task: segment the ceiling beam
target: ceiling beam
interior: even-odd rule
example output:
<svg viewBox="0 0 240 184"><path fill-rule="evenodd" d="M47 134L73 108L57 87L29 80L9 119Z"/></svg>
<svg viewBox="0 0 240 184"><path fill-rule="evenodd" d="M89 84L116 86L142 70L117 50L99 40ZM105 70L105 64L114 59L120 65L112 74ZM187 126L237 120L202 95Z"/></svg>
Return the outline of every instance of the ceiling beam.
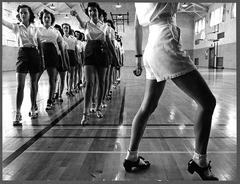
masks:
<svg viewBox="0 0 240 184"><path fill-rule="evenodd" d="M65 2L66 6L71 9L74 8L68 4L70 3Z"/></svg>
<svg viewBox="0 0 240 184"><path fill-rule="evenodd" d="M202 9L206 12L208 11L208 7L205 6L199 3L191 3L194 5Z"/></svg>
<svg viewBox="0 0 240 184"><path fill-rule="evenodd" d="M187 10L191 8L192 6L193 8L193 4L191 3L190 5L185 8L182 9Z"/></svg>
<svg viewBox="0 0 240 184"><path fill-rule="evenodd" d="M44 9L44 8L48 10L50 12L54 14L60 14L60 12L56 10L52 10L52 9L48 7L49 2L41 2L41 3L43 7L42 9ZM52 2L51 4L53 4Z"/></svg>

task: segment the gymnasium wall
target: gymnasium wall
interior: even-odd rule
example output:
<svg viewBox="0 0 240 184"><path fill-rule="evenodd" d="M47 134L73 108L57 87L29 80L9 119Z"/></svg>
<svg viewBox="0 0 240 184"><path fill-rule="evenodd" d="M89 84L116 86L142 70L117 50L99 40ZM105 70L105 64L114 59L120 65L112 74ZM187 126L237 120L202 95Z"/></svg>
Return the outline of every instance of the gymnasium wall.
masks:
<svg viewBox="0 0 240 184"><path fill-rule="evenodd" d="M220 23L218 31L215 33L210 33L214 30L213 29L210 25L210 12L215 9L223 5L224 3L216 3L209 7L209 12L205 15L206 19L206 29L205 27L206 38L203 40L198 43L200 44L195 45L195 43L194 44L194 58L199 58L199 66L209 67L208 66L208 53L205 52L209 50L209 48L214 46L214 43L207 38L216 38L218 33L220 33L224 32L224 38L221 38L218 42L218 57L223 57L223 67L225 68L236 69L236 18L232 18L231 15L231 9L232 3L225 3L226 4L226 8L225 13L224 22ZM198 35L194 35L194 42L195 42L195 40L200 38L200 34L196 34Z"/></svg>
<svg viewBox="0 0 240 184"><path fill-rule="evenodd" d="M119 28L119 35L123 37L122 38L123 45L125 52L124 66L135 66L135 59L134 57L135 53L134 49L135 47L134 28L134 24L132 19L129 23L129 25L125 25L124 29L125 29L123 33L122 28ZM193 19L188 14L182 13L178 15L177 19L177 23L178 25L181 29L181 37L183 45L183 49L190 54L191 58L193 55L192 50L193 46L193 42L188 40L193 40L193 32L194 28ZM14 70L15 70L15 65L17 54L17 49L18 48L14 47L3 46L3 63L2 67L3 71ZM60 25L64 22L66 22L70 24L74 30L79 29L77 20L71 18L67 19L64 18L64 15L57 17L55 23ZM148 28L144 26L143 31L143 50L145 47L147 42L148 36ZM133 19L133 15L129 18ZM7 61L9 62L4 62Z"/></svg>
<svg viewBox="0 0 240 184"><path fill-rule="evenodd" d="M2 49L2 71L11 71L15 70L16 66L18 47L15 47L5 46L3 44Z"/></svg>
<svg viewBox="0 0 240 184"><path fill-rule="evenodd" d="M208 59L206 56L206 51L214 44L206 39L202 41L197 45L195 45L195 40L201 37L198 35L194 35L194 20L190 14L184 13L178 13L177 18L177 23L181 30L181 37L183 48L190 56L194 62L194 58L199 58L199 66L208 67ZM223 61L224 68L236 69L236 18L231 18L230 13L231 3L226 3L226 17L225 22L221 23L219 27L219 32L225 32L225 37L219 41L218 56L224 58ZM126 6L128 8L126 11L130 12L129 17L129 25L125 25L124 32L120 26L119 31L119 35L122 36L122 41L125 52L124 66L135 66L135 61L134 54L135 56L134 45L135 41L134 36L134 6ZM17 47L2 46L2 70L5 71L11 70L15 70L15 66L17 53ZM62 22L67 22L71 24L73 29L78 29L78 23L74 18L65 19L63 14L60 16L56 17L56 24L62 24ZM143 50L145 47L147 42L148 28L143 28ZM222 5L224 3L216 3L209 8L209 12ZM211 31L208 20L206 27L206 33ZM205 16L208 18L210 13Z"/></svg>

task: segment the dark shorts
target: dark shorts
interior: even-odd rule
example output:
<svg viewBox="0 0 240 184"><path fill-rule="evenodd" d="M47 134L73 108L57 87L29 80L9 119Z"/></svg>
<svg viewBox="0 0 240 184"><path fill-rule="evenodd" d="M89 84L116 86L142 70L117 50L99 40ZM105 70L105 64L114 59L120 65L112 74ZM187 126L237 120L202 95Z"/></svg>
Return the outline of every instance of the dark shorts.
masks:
<svg viewBox="0 0 240 184"><path fill-rule="evenodd" d="M74 50L66 50L68 51L70 66L72 67L76 66L78 63L75 52Z"/></svg>
<svg viewBox="0 0 240 184"><path fill-rule="evenodd" d="M108 50L107 46L105 42L100 40L92 40L87 42L85 52L85 56L84 65L93 65L99 67L108 67L109 64L108 59Z"/></svg>
<svg viewBox="0 0 240 184"><path fill-rule="evenodd" d="M59 56L59 61L60 63L58 67L57 68L58 72L66 72L67 70L67 66L66 65L62 60L61 56L59 54L58 58Z"/></svg>
<svg viewBox="0 0 240 184"><path fill-rule="evenodd" d="M44 42L46 43L42 43L42 47L44 60L45 68L54 67L54 68L58 68L60 64L58 52L57 54L57 50L54 44L49 42Z"/></svg>
<svg viewBox="0 0 240 184"><path fill-rule="evenodd" d="M109 49L107 51L107 55L108 65L112 65L112 57L113 57Z"/></svg>
<svg viewBox="0 0 240 184"><path fill-rule="evenodd" d="M38 73L43 71L44 69L43 63L41 59L40 55L37 49L36 48L32 48L22 47L20 48L19 48L17 60L16 67L16 72L19 73Z"/></svg>

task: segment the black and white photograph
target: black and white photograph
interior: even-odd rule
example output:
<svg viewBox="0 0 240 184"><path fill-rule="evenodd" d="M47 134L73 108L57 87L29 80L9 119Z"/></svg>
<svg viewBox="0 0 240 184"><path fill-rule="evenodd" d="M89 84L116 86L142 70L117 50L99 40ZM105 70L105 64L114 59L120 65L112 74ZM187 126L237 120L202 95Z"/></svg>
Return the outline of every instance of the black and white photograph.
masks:
<svg viewBox="0 0 240 184"><path fill-rule="evenodd" d="M175 2L161 1L149 2L104 1L98 2L76 1L2 2L2 155L2 182L65 182L112 182L116 181L137 182L166 181L170 182L181 181L193 182L202 181L234 181L238 178L237 171L237 23L236 2L208 2L199 0L199 2Z"/></svg>

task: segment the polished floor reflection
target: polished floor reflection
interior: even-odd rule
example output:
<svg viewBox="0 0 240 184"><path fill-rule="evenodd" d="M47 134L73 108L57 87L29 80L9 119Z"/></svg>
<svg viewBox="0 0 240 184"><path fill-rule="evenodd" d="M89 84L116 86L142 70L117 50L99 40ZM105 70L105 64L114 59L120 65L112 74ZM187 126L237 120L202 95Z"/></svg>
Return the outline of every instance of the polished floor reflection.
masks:
<svg viewBox="0 0 240 184"><path fill-rule="evenodd" d="M145 81L144 76L136 77L132 74L133 67L123 67L122 72L121 83L113 92L113 97L104 111L104 119L97 119L95 114L91 114L91 119L87 126L83 127L80 124L83 108L83 98L81 92L72 97L64 97L64 102L56 105L55 109L49 113L45 111L48 87L48 78L45 72L40 80L37 103L40 109L40 114L38 120L32 120L27 116L30 108L29 78L27 78L22 112L23 118L23 127L13 127L12 122L14 115L16 87L15 72L2 72L2 115L2 126L3 130L2 155L3 166L2 175L2 180L41 180L78 181L82 180L89 181L109 181L122 180L126 181L141 180L169 181L176 180L200 180L199 176L187 173L187 163L191 157L194 149L194 137L193 126L197 109L197 104L170 81L168 81L159 103L158 107L150 118L139 149L140 154L149 160L152 164L149 170L138 173L126 173L122 165L129 142L131 127L131 122L142 101ZM235 180L237 175L236 142L236 70L219 70L203 68L198 68L217 99L217 103L213 118L211 136L208 149L208 157L212 162L212 171L223 181Z"/></svg>

